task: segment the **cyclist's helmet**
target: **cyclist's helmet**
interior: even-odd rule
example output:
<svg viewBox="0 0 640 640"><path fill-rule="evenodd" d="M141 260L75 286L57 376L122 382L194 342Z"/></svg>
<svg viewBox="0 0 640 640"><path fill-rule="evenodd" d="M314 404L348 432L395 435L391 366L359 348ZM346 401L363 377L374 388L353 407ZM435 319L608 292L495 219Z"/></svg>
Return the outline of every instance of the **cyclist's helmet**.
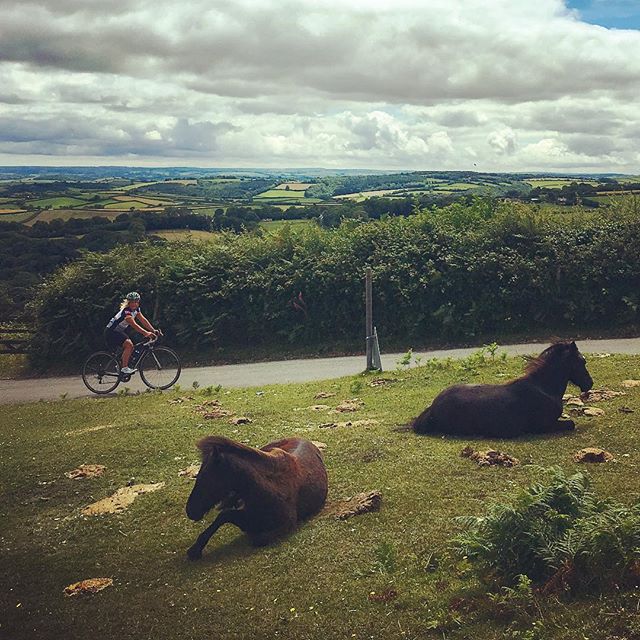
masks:
<svg viewBox="0 0 640 640"><path fill-rule="evenodd" d="M142 298L141 297L139 293L135 291L131 291L133 292L129 292L126 296L127 301L138 301Z"/></svg>

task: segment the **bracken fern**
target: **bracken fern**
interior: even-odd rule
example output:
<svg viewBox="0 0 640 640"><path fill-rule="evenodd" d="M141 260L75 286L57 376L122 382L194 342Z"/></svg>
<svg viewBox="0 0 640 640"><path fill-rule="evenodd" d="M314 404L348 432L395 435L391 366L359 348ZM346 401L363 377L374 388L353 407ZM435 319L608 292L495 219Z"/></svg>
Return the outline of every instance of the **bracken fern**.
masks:
<svg viewBox="0 0 640 640"><path fill-rule="evenodd" d="M482 578L494 578L506 584L516 583L520 575L526 575L546 592L562 589L600 589L615 585L623 586L637 581L640 576L640 504L629 507L613 501L598 498L592 490L588 477L581 473L567 475L557 467L545 471L541 480L518 492L511 498L490 506L485 516L460 518L465 530L453 540L456 550L468 558Z"/></svg>

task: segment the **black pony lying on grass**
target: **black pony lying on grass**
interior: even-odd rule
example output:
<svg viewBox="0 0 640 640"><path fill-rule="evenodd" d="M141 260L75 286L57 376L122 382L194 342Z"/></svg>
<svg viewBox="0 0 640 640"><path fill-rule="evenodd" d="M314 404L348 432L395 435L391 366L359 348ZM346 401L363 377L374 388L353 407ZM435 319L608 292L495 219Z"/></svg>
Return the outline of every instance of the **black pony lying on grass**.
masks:
<svg viewBox="0 0 640 640"><path fill-rule="evenodd" d="M563 409L562 398L569 382L576 384L584 393L592 388L593 381L586 367L586 360L579 351L575 342L558 342L545 350L537 357L529 359L523 376L503 385L454 385L441 392L429 407L411 422L410 426L417 433L440 433L456 435L476 435L501 438L516 437L524 433L549 433L576 429L573 421L560 419Z"/></svg>
<svg viewBox="0 0 640 640"><path fill-rule="evenodd" d="M298 438L291 438L269 443L259 450L223 437L211 436L198 441L198 447L202 453L202 464L186 506L187 517L198 521L212 508L219 505L220 512L213 522L198 538L186 554L193 560L199 559L205 546L216 531L225 523L233 524L245 532L255 546L267 544L276 538L292 531L299 522L319 512L325 504L328 488L327 474L320 452L311 441Z"/></svg>

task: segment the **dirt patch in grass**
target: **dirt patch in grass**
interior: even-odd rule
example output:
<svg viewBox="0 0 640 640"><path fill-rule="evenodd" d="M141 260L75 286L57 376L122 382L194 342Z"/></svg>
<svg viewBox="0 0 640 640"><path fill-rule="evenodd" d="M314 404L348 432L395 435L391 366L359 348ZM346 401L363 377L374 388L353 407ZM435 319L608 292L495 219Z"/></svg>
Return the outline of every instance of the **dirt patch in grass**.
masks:
<svg viewBox="0 0 640 640"><path fill-rule="evenodd" d="M344 412L353 412L357 411L364 406L364 402L357 398L353 398L344 401L335 407L335 412L343 413Z"/></svg>
<svg viewBox="0 0 640 640"><path fill-rule="evenodd" d="M480 466L496 466L513 467L521 463L518 459L503 452L495 450L479 451L475 451L472 447L468 446L461 451L461 457L469 458Z"/></svg>
<svg viewBox="0 0 640 640"><path fill-rule="evenodd" d="M332 422L325 423L318 425L318 428L332 428L355 427L366 427L373 426L379 424L379 420L369 419L362 419L360 420L355 420Z"/></svg>
<svg viewBox="0 0 640 640"><path fill-rule="evenodd" d="M232 416L234 412L223 408L218 400L209 400L195 406L195 411L205 419L218 419Z"/></svg>
<svg viewBox="0 0 640 640"><path fill-rule="evenodd" d="M383 603L387 603L397 599L398 595L397 590L391 588L387 588L380 592L369 592L368 598L370 602Z"/></svg>
<svg viewBox="0 0 640 640"><path fill-rule="evenodd" d="M100 425L79 430L65 432L64 435L68 437L81 435L115 427L115 424L106 424L104 425Z"/></svg>
<svg viewBox="0 0 640 640"><path fill-rule="evenodd" d="M586 402L595 402L608 401L620 396L626 395L626 393L622 391L614 391L610 389L601 389L597 389L586 392L579 395L581 399Z"/></svg>
<svg viewBox="0 0 640 640"><path fill-rule="evenodd" d="M63 474L70 479L81 479L98 477L102 475L106 469L105 465L93 464L83 464L76 468Z"/></svg>
<svg viewBox="0 0 640 640"><path fill-rule="evenodd" d="M327 444L323 442L317 441L313 441L312 439L312 444L321 451L322 451L326 450L327 446Z"/></svg>
<svg viewBox="0 0 640 640"><path fill-rule="evenodd" d="M373 380L369 383L370 388L371 387L383 387L388 386L397 382L397 381L393 379L383 378L377 378Z"/></svg>
<svg viewBox="0 0 640 640"><path fill-rule="evenodd" d="M108 497L89 505L82 510L82 514L89 516L119 513L123 511L129 507L139 495L156 491L164 487L164 482L159 483L134 485L120 488L115 493Z"/></svg>
<svg viewBox="0 0 640 640"><path fill-rule="evenodd" d="M200 467L200 463L193 463L178 472L178 477L184 477L192 479L195 479L199 471Z"/></svg>
<svg viewBox="0 0 640 640"><path fill-rule="evenodd" d="M360 460L365 463L370 463L380 459L384 457L384 451L380 449L370 449L360 454Z"/></svg>
<svg viewBox="0 0 640 640"><path fill-rule="evenodd" d="M113 578L92 578L77 582L65 587L64 592L65 596L72 597L76 596L96 593L104 589L113 585Z"/></svg>
<svg viewBox="0 0 640 640"><path fill-rule="evenodd" d="M314 399L323 399L330 398L336 396L336 393L330 392L321 391L317 393L316 393L314 397Z"/></svg>
<svg viewBox="0 0 640 640"><path fill-rule="evenodd" d="M249 417L243 416L239 416L231 419L229 422L234 425L241 425L248 424L252 423L252 421Z"/></svg>
<svg viewBox="0 0 640 640"><path fill-rule="evenodd" d="M632 379L622 380L622 386L626 388L631 388L640 387L640 380Z"/></svg>
<svg viewBox="0 0 640 640"><path fill-rule="evenodd" d="M182 396L184 397L180 397L169 400L169 404L174 405L178 404L182 404L189 401L193 401L195 397L189 396Z"/></svg>
<svg viewBox="0 0 640 640"><path fill-rule="evenodd" d="M611 399L620 395L624 395L624 392L615 392L608 390L597 390L592 397L589 392L585 393L580 396L573 396L567 395L563 398L567 410L571 412L593 417L605 415L605 411L600 408L585 406L585 400L589 399L595 402Z"/></svg>
<svg viewBox="0 0 640 640"><path fill-rule="evenodd" d="M608 462L614 460L614 456L609 452L603 449L594 447L587 447L575 453L573 457L575 462L582 463L597 463Z"/></svg>
<svg viewBox="0 0 640 640"><path fill-rule="evenodd" d="M345 520L349 518L367 513L379 511L382 503L382 495L380 491L376 490L360 493L355 495L333 503L327 506L324 511L325 514L340 520Z"/></svg>

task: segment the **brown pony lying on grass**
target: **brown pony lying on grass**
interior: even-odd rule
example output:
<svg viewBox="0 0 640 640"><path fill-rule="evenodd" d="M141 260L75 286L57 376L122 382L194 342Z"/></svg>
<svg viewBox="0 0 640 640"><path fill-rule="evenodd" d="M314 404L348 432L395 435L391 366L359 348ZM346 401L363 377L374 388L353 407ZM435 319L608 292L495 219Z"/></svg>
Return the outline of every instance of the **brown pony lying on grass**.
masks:
<svg viewBox="0 0 640 640"><path fill-rule="evenodd" d="M586 361L579 351L575 342L558 342L545 350L538 357L529 359L524 376L502 385L454 385L442 391L425 411L413 420L410 426L417 434L440 433L458 435L476 435L501 438L516 437L524 433L545 433L572 430L576 427L572 420L560 420L563 409L562 398L569 382L576 384L584 393L592 388L593 381L586 367Z"/></svg>
<svg viewBox="0 0 640 640"><path fill-rule="evenodd" d="M220 512L213 522L198 538L186 554L193 560L199 559L208 541L223 524L232 523L248 535L252 543L257 546L267 544L276 538L294 530L299 522L318 513L325 504L328 488L327 473L319 450L308 439L290 438L270 443L258 450L223 437L209 436L199 441L197 446L202 451L202 464L186 506L187 517L197 522L212 508L219 505Z"/></svg>

